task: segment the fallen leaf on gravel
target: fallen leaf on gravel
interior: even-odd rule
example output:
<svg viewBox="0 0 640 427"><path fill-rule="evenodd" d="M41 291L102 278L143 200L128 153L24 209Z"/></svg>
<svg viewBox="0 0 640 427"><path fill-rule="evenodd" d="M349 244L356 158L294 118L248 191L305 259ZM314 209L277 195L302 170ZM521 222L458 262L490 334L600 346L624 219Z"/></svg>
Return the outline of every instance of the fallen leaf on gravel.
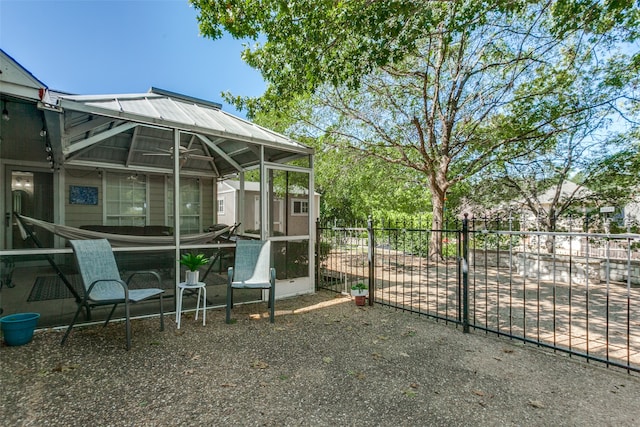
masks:
<svg viewBox="0 0 640 427"><path fill-rule="evenodd" d="M225 383L221 384L221 387L228 388L232 388L237 387L237 384L233 383Z"/></svg>
<svg viewBox="0 0 640 427"><path fill-rule="evenodd" d="M484 396L486 394L483 391L479 390L472 390L473 394L480 396Z"/></svg>
<svg viewBox="0 0 640 427"><path fill-rule="evenodd" d="M381 340L388 340L389 338L388 336L380 335L378 335L377 338Z"/></svg>
<svg viewBox="0 0 640 427"><path fill-rule="evenodd" d="M332 358L327 356L328 357L323 357L322 361L327 364L329 364L333 362L333 359Z"/></svg>
<svg viewBox="0 0 640 427"><path fill-rule="evenodd" d="M383 356L379 353L372 353L372 357L377 360L382 359L383 359Z"/></svg>
<svg viewBox="0 0 640 427"><path fill-rule="evenodd" d="M411 382L409 386L412 388L417 389L419 386L419 384L414 382L412 384Z"/></svg>
<svg viewBox="0 0 640 427"><path fill-rule="evenodd" d="M348 371L348 374L355 377L356 378L361 380L365 378L366 377L364 373L359 371Z"/></svg>
<svg viewBox="0 0 640 427"><path fill-rule="evenodd" d="M406 353L403 352L399 353L400 356L405 357L411 357Z"/></svg>
<svg viewBox="0 0 640 427"><path fill-rule="evenodd" d="M53 372L65 372L70 371L74 369L78 368L78 365L65 365L61 363L52 369Z"/></svg>
<svg viewBox="0 0 640 427"><path fill-rule="evenodd" d="M614 385L615 390L610 390L611 393L617 393L620 387L625 387L625 384L621 384L619 385Z"/></svg>
<svg viewBox="0 0 640 427"><path fill-rule="evenodd" d="M418 394L415 391L411 390L403 390L403 394L408 397L412 398L416 396Z"/></svg>
<svg viewBox="0 0 640 427"><path fill-rule="evenodd" d="M252 361L251 367L255 369L265 369L269 367L269 365L265 362L257 360L253 362Z"/></svg>
<svg viewBox="0 0 640 427"><path fill-rule="evenodd" d="M541 401L537 400L531 400L527 403L531 406L535 408L545 408L545 406Z"/></svg>
<svg viewBox="0 0 640 427"><path fill-rule="evenodd" d="M514 353L514 350L512 349L508 349L507 348L503 349L503 352L506 353Z"/></svg>

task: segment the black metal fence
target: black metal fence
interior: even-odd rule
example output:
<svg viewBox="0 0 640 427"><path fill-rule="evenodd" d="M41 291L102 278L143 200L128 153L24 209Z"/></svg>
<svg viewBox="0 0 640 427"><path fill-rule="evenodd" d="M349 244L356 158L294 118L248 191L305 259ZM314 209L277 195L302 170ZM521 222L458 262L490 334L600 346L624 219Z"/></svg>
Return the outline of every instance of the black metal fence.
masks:
<svg viewBox="0 0 640 427"><path fill-rule="evenodd" d="M619 234L506 230L497 229L497 223L486 220L468 219L445 229L428 229L419 223L377 224L370 220L366 226L346 227L317 223L317 287L348 294L352 285L362 282L369 286L370 304L375 303L461 325L465 332L473 329L497 334L634 371L640 371L640 234Z"/></svg>

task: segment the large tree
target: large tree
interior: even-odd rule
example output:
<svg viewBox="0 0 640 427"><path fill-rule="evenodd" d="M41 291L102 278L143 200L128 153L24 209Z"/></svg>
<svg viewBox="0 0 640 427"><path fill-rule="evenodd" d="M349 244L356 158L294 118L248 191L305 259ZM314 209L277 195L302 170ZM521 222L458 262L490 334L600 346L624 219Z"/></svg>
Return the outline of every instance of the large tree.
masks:
<svg viewBox="0 0 640 427"><path fill-rule="evenodd" d="M242 57L248 64L260 71L268 84L267 93L262 97L271 101L289 100L297 94L311 93L318 87L327 83L357 87L360 78L380 66L401 61L405 56L414 54L416 43L440 24L440 9L456 2L460 17L485 14L488 18L492 12L514 13L535 3L527 0L491 0L482 2L439 0L352 0L346 1L324 0L188 0L199 12L198 19L202 35L215 39L221 38L226 32L237 38L248 41ZM599 34L622 29L622 36L630 40L635 38L640 27L636 0L547 0L536 3L549 12L553 20L551 30L559 36L581 30ZM245 99L236 99L246 107Z"/></svg>
<svg viewBox="0 0 640 427"><path fill-rule="evenodd" d="M391 164L380 159L368 156L362 156L351 150L332 147L315 138L308 138L304 132L296 132L302 120L301 102L297 102L293 107L297 114L283 114L283 110L261 111L253 118L255 122L274 130L288 133L296 139L316 149L314 166L315 188L322 195L320 211L323 218L345 224L361 223L370 215L377 219L390 214L402 214L411 215L422 214L430 209L428 195L424 188L424 176L414 171Z"/></svg>
<svg viewBox="0 0 640 427"><path fill-rule="evenodd" d="M553 1L538 3L511 1L415 2L411 1L297 2L261 1L198 2L202 32L216 38L223 28L239 37L266 37L266 42L244 52L244 60L261 71L270 86L260 101L242 104L251 108L275 108L303 93L313 93L312 114L306 125L310 135L322 136L325 143L343 149L349 149L423 173L432 198L434 229L442 228L444 201L450 188L493 163L524 156L553 141L553 135L574 126L571 117L619 102L624 96L624 70L626 59L611 67L613 55L598 56L618 39L636 37L628 23L635 18L628 2ZM439 233L434 232L429 255L439 257L442 249ZM613 69L618 80L608 81Z"/></svg>

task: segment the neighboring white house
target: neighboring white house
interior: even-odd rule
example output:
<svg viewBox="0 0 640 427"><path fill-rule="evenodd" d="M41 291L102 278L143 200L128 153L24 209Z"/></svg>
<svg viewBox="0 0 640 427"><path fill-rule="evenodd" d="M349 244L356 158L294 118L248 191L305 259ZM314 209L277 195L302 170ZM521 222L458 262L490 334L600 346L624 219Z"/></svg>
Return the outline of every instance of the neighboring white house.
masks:
<svg viewBox="0 0 640 427"><path fill-rule="evenodd" d="M240 207L240 181L234 180L226 180L218 183L217 200L217 218L219 223L231 225L240 223L243 231L248 232L260 229L260 186L259 182L246 181L244 185L244 213L241 220ZM273 225L268 235L285 235L292 236L309 234L308 226L309 206L310 201L307 190L292 185L289 194L283 195L276 195L272 201L272 209L268 223ZM314 192L313 205L314 222L319 217L320 193Z"/></svg>
<svg viewBox="0 0 640 427"><path fill-rule="evenodd" d="M599 214L603 216L606 209L612 210L606 214L610 220L616 222L621 228L628 224L632 226L640 224L640 202L636 196L636 199L631 201L626 204L612 204L601 209L597 209L592 202L585 206L585 212L591 211L590 215ZM572 182L566 181L561 188L559 200L561 204L565 199L570 198L574 199L576 203L581 199L585 199L591 195L591 191ZM544 193L539 197L539 201L544 212L548 212L555 195L555 188L551 188ZM531 214L528 219L535 222L535 217Z"/></svg>

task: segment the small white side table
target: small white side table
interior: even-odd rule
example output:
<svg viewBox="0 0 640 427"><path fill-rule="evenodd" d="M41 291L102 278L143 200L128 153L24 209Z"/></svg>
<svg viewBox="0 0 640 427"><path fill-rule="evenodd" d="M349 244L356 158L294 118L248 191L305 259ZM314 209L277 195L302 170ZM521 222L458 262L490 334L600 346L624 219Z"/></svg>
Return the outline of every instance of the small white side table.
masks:
<svg viewBox="0 0 640 427"><path fill-rule="evenodd" d="M198 282L197 284L188 284L185 282L180 282L178 285L180 291L178 295L177 306L176 319L177 325L177 329L180 329L181 315L182 310L183 294L185 289L192 290L198 289L198 295L195 319L198 320L198 311L200 307L200 299L202 293L202 311L203 327L206 322L206 283L202 282Z"/></svg>

